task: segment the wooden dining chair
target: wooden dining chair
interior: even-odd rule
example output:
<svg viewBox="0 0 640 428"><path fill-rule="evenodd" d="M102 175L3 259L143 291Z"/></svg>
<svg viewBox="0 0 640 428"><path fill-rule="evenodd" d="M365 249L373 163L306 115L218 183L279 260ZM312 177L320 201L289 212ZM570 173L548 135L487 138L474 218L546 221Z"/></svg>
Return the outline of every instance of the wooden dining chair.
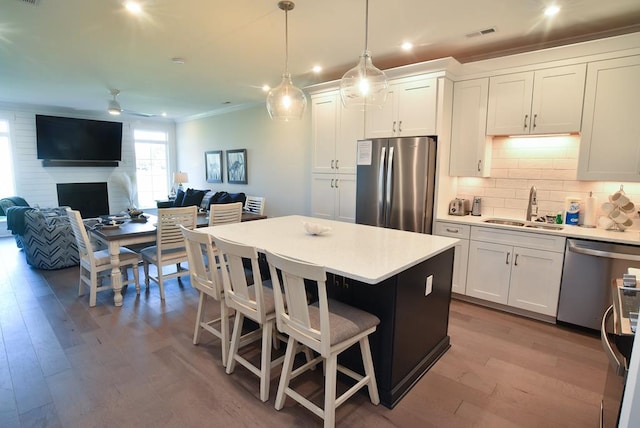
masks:
<svg viewBox="0 0 640 428"><path fill-rule="evenodd" d="M247 196L245 203L244 209L249 212L256 214L263 215L265 206L266 199L265 197L251 196Z"/></svg>
<svg viewBox="0 0 640 428"><path fill-rule="evenodd" d="M156 245L150 246L141 250L145 277L145 284L148 289L150 280L159 284L161 300L165 300L164 285L164 279L176 278L180 281L181 276L189 275L189 270L183 268L181 264L188 261L183 235L178 225L182 225L188 229L195 229L197 222L197 206L179 207L158 209L158 217L156 237ZM163 273L164 266L176 264L176 271L168 274ZM157 276L150 276L149 269L150 264L157 266Z"/></svg>
<svg viewBox="0 0 640 428"><path fill-rule="evenodd" d="M94 250L93 246L83 222L79 211L67 208L67 212L77 245L80 259L80 277L79 282L78 295L81 296L83 292L84 286L88 286L90 291L89 306L93 308L96 304L96 298L97 292L112 289L112 284L109 283L105 285L101 281L105 278L99 278L100 273L110 273L112 268L110 254L108 250ZM120 268L132 268L133 279L129 281L126 269L123 274L127 277L123 284L129 284L134 283L138 294L140 290L138 266L140 259L140 255L124 247L120 247L119 252Z"/></svg>
<svg viewBox="0 0 640 428"><path fill-rule="evenodd" d="M226 265L221 268L224 290L225 301L228 307L236 311L235 319L226 369L227 374L233 373L237 361L260 379L260 398L263 402L268 401L271 376L271 369L283 361L283 356L271 361L271 354L273 334L275 323L275 306L272 289L264 285L258 263L258 255L255 248L228 241L214 236L213 241L221 255L220 260L225 260ZM262 339L260 368L256 366L239 354L239 348L261 339ZM245 318L249 318L259 325L259 328L242 336L243 323ZM242 258L250 260L253 281L253 285L248 285Z"/></svg>
<svg viewBox="0 0 640 428"><path fill-rule="evenodd" d="M380 402L368 337L374 332L380 321L377 317L369 313L337 301L327 298L326 283L326 273L324 267L303 262L272 253L266 252L272 280L276 309L277 326L279 331L289 336L283 367L275 402L275 409L282 410L287 395L323 419L325 428L335 427L335 409L362 387L367 386L371 402L376 405ZM324 410L288 386L291 380L315 365L320 360L325 361ZM338 354L359 342L365 375L363 376L337 363ZM294 357L298 342L320 354L317 358L293 370ZM357 383L336 399L336 384L337 370L350 377ZM317 284L318 303L308 304L306 283Z"/></svg>
<svg viewBox="0 0 640 428"><path fill-rule="evenodd" d="M201 331L205 330L217 337L221 340L222 365L226 367L229 351L229 309L224 300L224 289L222 283L221 270L219 264L215 262L217 258L217 251L213 244L211 234L190 230L180 225L181 232L184 236L189 265L191 285L198 290L199 296L193 340L194 345L199 344ZM214 298L219 304L220 317L207 320L205 307L208 296Z"/></svg>
<svg viewBox="0 0 640 428"><path fill-rule="evenodd" d="M208 226L213 226L225 224L241 222L242 214L242 202L235 202L237 203L221 204L214 204L210 205L209 218Z"/></svg>

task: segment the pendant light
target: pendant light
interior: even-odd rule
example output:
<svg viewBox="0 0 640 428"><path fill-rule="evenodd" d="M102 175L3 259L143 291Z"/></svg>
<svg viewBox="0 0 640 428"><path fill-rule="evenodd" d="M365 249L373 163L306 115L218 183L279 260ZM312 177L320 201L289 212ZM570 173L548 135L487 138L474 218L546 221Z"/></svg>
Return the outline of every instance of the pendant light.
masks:
<svg viewBox="0 0 640 428"><path fill-rule="evenodd" d="M369 13L368 0L366 0L365 37L365 47L357 65L353 68L347 71L343 76L340 83L340 93L343 104L346 108L361 109L363 110L370 106L381 108L386 101L388 90L388 83L385 73L377 68L373 65L370 52L368 49L368 17Z"/></svg>
<svg viewBox="0 0 640 428"><path fill-rule="evenodd" d="M120 115L122 111L121 107L119 103L116 99L116 96L121 92L117 89L112 89L111 92L113 99L109 101L107 110L109 114L114 115Z"/></svg>
<svg viewBox="0 0 640 428"><path fill-rule="evenodd" d="M292 10L295 6L292 1L281 1L277 4L280 9L285 11L285 71L282 76L282 81L278 86L269 91L266 102L267 109L271 119L287 121L293 119L300 119L303 117L307 102L306 98L302 90L293 85L288 69L288 11Z"/></svg>

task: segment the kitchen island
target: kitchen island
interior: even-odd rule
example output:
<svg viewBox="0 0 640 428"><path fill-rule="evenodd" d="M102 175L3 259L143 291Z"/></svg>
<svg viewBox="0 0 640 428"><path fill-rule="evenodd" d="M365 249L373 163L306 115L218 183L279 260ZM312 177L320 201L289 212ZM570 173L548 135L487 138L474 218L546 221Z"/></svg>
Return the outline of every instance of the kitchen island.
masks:
<svg viewBox="0 0 640 428"><path fill-rule="evenodd" d="M201 230L221 238L256 247L260 251L267 250L307 262L325 266L328 274L327 287L329 296L377 315L382 320L370 342L381 402L390 409L408 392L413 385L449 348L448 324L454 249L457 239L298 216L287 216L258 221L203 228ZM321 235L309 235L302 226L305 221L327 226L332 229ZM347 351L343 363L357 369L360 362Z"/></svg>

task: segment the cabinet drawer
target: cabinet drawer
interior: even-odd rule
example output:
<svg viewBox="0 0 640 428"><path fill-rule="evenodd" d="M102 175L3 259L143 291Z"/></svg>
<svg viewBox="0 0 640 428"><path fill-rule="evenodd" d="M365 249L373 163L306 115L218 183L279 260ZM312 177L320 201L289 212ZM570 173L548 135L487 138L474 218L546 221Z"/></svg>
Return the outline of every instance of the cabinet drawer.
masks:
<svg viewBox="0 0 640 428"><path fill-rule="evenodd" d="M542 233L514 232L516 231L499 230L492 228L474 226L471 229L471 240L518 246L562 253L565 245L565 237L559 236L555 236Z"/></svg>
<svg viewBox="0 0 640 428"><path fill-rule="evenodd" d="M462 239L469 239L471 226L455 223L441 222L437 221L435 228L435 235L444 236Z"/></svg>

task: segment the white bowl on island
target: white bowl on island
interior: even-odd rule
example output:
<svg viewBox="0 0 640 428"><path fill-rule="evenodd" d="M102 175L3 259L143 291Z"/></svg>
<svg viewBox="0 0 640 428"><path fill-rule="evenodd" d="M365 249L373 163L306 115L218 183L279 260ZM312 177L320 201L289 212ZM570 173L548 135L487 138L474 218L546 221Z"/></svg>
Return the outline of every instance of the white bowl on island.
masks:
<svg viewBox="0 0 640 428"><path fill-rule="evenodd" d="M320 235L327 232L331 230L331 228L317 223L302 221L304 222L302 222L307 233L311 235Z"/></svg>

